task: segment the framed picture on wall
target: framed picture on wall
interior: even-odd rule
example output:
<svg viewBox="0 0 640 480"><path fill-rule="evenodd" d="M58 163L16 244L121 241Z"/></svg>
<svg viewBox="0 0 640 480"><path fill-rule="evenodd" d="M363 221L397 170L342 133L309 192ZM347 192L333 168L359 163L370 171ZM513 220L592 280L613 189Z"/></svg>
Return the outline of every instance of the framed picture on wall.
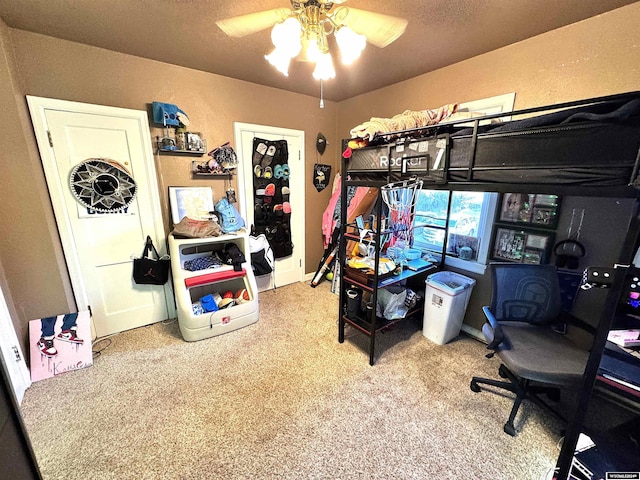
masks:
<svg viewBox="0 0 640 480"><path fill-rule="evenodd" d="M552 224L555 219L556 214L553 208L546 207L542 207L534 206L532 210L531 219L531 223L538 225L543 225L547 226Z"/></svg>
<svg viewBox="0 0 640 480"><path fill-rule="evenodd" d="M527 249L525 248L522 259L522 263L531 264L539 264L543 263L544 255L544 251L535 249Z"/></svg>
<svg viewBox="0 0 640 480"><path fill-rule="evenodd" d="M186 150L197 152L205 152L206 148L200 132L186 132Z"/></svg>
<svg viewBox="0 0 640 480"><path fill-rule="evenodd" d="M530 221L531 211L531 195L524 193L504 193L502 197L500 216L499 218L501 222L522 223L523 222L527 223Z"/></svg>
<svg viewBox="0 0 640 480"><path fill-rule="evenodd" d="M510 261L521 262L524 254L525 238L526 240L525 234L521 231L504 228L497 228L493 248L493 258L500 260L505 260Z"/></svg>
<svg viewBox="0 0 640 480"><path fill-rule="evenodd" d="M172 187L169 187L169 198L172 217L172 222L174 225L180 222L182 218L187 217L197 220L209 219L214 208L213 191L211 187Z"/></svg>
<svg viewBox="0 0 640 480"><path fill-rule="evenodd" d="M547 262L550 250L553 243L553 234L536 232L524 230L498 227L496 230L492 251L492 258L496 260L519 263L542 264Z"/></svg>
<svg viewBox="0 0 640 480"><path fill-rule="evenodd" d="M557 195L518 193L504 193L501 198L501 207L498 221L502 223L511 223L530 224L538 228L555 228L557 221L559 210L559 203L560 199Z"/></svg>

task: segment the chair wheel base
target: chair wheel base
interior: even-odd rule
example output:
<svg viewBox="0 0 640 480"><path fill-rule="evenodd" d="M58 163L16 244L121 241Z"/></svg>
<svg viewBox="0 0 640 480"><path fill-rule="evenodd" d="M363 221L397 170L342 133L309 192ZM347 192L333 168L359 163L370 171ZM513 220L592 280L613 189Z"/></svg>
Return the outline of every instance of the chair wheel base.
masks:
<svg viewBox="0 0 640 480"><path fill-rule="evenodd" d="M559 390L554 389L546 392L547 397L553 402L556 403L560 402L561 398L561 394Z"/></svg>
<svg viewBox="0 0 640 480"><path fill-rule="evenodd" d="M516 435L516 431L515 428L512 424L506 423L505 424L503 428L504 432L513 437L517 436Z"/></svg>

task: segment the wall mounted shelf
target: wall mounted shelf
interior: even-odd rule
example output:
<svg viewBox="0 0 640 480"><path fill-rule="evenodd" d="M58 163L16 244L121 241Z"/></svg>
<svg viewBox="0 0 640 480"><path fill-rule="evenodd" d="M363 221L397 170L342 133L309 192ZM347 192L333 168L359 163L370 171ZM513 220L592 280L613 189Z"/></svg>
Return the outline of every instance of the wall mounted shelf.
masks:
<svg viewBox="0 0 640 480"><path fill-rule="evenodd" d="M194 156L203 156L205 153L205 151L180 150L166 150L161 148L157 148L157 152L160 154L169 155Z"/></svg>
<svg viewBox="0 0 640 480"><path fill-rule="evenodd" d="M171 155L194 156L202 156L207 152L206 141L197 136L198 142L196 143L177 143L175 138L168 136L162 137L156 136L155 146L158 154ZM186 149L178 149L177 146L183 146L186 145L191 145L198 148Z"/></svg>
<svg viewBox="0 0 640 480"><path fill-rule="evenodd" d="M227 178L231 179L233 177L233 173L200 173L192 172L193 177L212 177Z"/></svg>
<svg viewBox="0 0 640 480"><path fill-rule="evenodd" d="M204 176L209 177L220 177L232 179L234 172L229 169L222 169L216 162L208 161L210 162L204 161L193 160L192 162L191 171L193 176L196 177Z"/></svg>

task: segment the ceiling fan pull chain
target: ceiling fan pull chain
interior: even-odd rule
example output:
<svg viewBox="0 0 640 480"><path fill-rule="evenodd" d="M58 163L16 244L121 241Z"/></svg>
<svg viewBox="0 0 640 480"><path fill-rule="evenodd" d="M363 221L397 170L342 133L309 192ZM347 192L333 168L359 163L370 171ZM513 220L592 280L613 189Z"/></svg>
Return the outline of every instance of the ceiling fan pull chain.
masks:
<svg viewBox="0 0 640 480"><path fill-rule="evenodd" d="M324 103L323 84L323 80L320 80L320 107L321 109L324 108Z"/></svg>

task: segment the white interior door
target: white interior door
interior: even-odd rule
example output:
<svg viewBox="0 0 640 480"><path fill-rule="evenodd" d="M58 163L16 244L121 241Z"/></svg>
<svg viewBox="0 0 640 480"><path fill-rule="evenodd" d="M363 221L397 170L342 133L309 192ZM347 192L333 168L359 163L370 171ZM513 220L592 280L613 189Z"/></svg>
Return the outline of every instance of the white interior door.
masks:
<svg viewBox="0 0 640 480"><path fill-rule="evenodd" d="M276 260L275 275L260 276L256 278L259 292L288 284L303 281L305 268L304 262L305 254L305 200L304 131L241 123L234 123L236 152L240 160L241 167L238 171L240 211L250 227L254 222L253 168L252 164L253 148L253 139L257 137L267 140L286 140L288 145L290 173L289 181L291 210L291 231L293 246L293 255Z"/></svg>
<svg viewBox="0 0 640 480"><path fill-rule="evenodd" d="M28 97L29 104L51 198L64 250L78 309L91 309L94 332L99 337L167 319L173 313L168 286L136 285L132 278L132 257L140 256L147 234L151 237L161 255L166 252L160 209L157 181L146 112L32 97ZM82 162L93 158L110 159L119 163L127 170L137 185L137 193L127 211L123 213L92 213L73 196L69 181L73 168ZM99 189L96 181L93 189Z"/></svg>

